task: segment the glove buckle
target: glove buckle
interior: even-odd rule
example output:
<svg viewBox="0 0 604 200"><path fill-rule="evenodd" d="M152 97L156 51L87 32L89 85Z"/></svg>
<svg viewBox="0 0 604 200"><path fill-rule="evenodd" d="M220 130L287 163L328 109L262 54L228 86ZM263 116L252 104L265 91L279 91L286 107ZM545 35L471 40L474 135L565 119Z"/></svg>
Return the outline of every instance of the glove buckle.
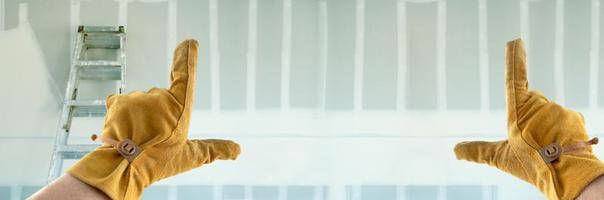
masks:
<svg viewBox="0 0 604 200"><path fill-rule="evenodd" d="M141 152L141 150L139 146L134 143L134 141L127 139L123 139L125 140L120 141L115 148L117 149L120 154L124 157L131 163Z"/></svg>
<svg viewBox="0 0 604 200"><path fill-rule="evenodd" d="M543 159L546 163L551 163L559 158L562 152L562 147L557 143L553 143L544 147L539 150L539 153Z"/></svg>
<svg viewBox="0 0 604 200"><path fill-rule="evenodd" d="M557 143L553 143L547 146L540 149L539 153L543 159L547 163L551 163L559 158L563 154L567 155L570 154L580 154L591 145L598 144L599 141L597 137L595 137L590 140L578 142L573 144L569 145L562 146Z"/></svg>
<svg viewBox="0 0 604 200"><path fill-rule="evenodd" d="M141 148L133 141L129 139L125 139L120 141L119 142L115 140L108 137L102 136L100 138L102 142L107 144L111 146L116 149L117 149L118 153L128 160L130 164L142 151ZM98 139L99 137L95 134L91 134L91 139L94 141Z"/></svg>

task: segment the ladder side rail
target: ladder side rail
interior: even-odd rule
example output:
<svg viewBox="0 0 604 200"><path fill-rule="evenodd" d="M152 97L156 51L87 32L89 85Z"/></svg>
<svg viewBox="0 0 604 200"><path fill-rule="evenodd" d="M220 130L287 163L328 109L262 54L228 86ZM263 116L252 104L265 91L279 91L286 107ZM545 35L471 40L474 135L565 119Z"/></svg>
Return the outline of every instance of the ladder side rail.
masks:
<svg viewBox="0 0 604 200"><path fill-rule="evenodd" d="M81 47L83 38L82 38L81 34L77 34L74 53L72 57L72 63L70 67L70 72L63 103L61 114L59 121L59 125L58 129L56 133L52 156L51 160L51 164L49 170L49 174L47 180L49 182L55 179L60 175L63 163L62 155L58 151L61 145L67 144L67 139L69 132L70 127L70 123L64 123L71 120L69 120L73 111L72 106L68 105L67 102L75 98L75 93L76 88L78 71L77 67L73 64L79 59L80 55Z"/></svg>
<svg viewBox="0 0 604 200"><path fill-rule="evenodd" d="M119 61L121 64L121 77L119 89L118 94L122 94L125 93L126 85L126 45L126 37L124 32L120 33L120 50Z"/></svg>

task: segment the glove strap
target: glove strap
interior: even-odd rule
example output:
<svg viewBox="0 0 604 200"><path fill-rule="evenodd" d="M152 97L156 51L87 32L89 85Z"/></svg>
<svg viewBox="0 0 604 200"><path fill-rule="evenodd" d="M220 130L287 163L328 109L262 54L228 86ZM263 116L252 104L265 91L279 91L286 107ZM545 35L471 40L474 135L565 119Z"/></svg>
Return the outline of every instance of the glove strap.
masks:
<svg viewBox="0 0 604 200"><path fill-rule="evenodd" d="M546 163L551 163L558 159L562 154L571 155L577 155L583 153L582 151L592 145L598 144L599 140L596 136L590 140L579 142L570 145L562 146L557 143L553 143L539 150L540 155Z"/></svg>
<svg viewBox="0 0 604 200"><path fill-rule="evenodd" d="M103 136L101 136L100 139L102 142L107 144L117 149L118 153L127 159L130 163L140 154L142 150L141 149L134 141L128 139L120 140L122 141L117 141L111 138ZM94 141L100 138L95 134L93 134L90 138Z"/></svg>

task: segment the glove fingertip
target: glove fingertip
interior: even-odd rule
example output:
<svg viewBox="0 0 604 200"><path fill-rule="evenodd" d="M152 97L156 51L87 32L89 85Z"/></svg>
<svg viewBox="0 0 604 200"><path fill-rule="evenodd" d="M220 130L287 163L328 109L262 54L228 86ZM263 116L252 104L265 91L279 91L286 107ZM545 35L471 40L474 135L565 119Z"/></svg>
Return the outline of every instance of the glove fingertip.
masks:
<svg viewBox="0 0 604 200"><path fill-rule="evenodd" d="M232 160L236 160L239 156L241 152L241 148L239 144L232 141L229 141L229 143L230 149L229 147L231 157L229 158Z"/></svg>
<svg viewBox="0 0 604 200"><path fill-rule="evenodd" d="M468 142L460 142L455 145L454 150L456 157L459 160L467 160L467 145L469 145Z"/></svg>

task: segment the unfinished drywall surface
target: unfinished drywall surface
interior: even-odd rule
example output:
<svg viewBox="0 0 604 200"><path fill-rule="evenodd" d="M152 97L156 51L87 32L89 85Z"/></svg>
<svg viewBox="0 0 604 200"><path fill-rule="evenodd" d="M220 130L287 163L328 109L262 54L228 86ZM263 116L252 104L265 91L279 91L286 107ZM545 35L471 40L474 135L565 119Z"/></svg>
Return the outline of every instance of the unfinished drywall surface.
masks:
<svg viewBox="0 0 604 200"><path fill-rule="evenodd" d="M150 3L134 2L128 4L127 46L127 68L126 72L127 92L138 90L146 91L153 87L167 87L169 82L169 77L170 63L167 62L168 55L166 55L166 42L167 38L166 34L167 20L167 2Z"/></svg>
<svg viewBox="0 0 604 200"><path fill-rule="evenodd" d="M397 7L391 5L395 4L396 0L381 0L373 1L366 1L366 16L365 20L366 24L365 39L364 69L363 76L363 108L369 110L397 110L397 72L398 68L397 57Z"/></svg>
<svg viewBox="0 0 604 200"><path fill-rule="evenodd" d="M473 59L479 57L479 30L473 31L475 27L478 27L478 6L475 0L459 0L455 1L451 1L447 3L447 26L446 63L447 67L446 74L447 109L456 110L479 110L481 105L480 88L479 80L480 74L480 66L479 59Z"/></svg>
<svg viewBox="0 0 604 200"><path fill-rule="evenodd" d="M471 185L471 195L482 194L480 188L494 186L498 199L538 199L540 194L529 185L494 169L455 161L451 149L455 142L465 139L497 139L505 135L505 115L497 112L504 110L504 42L521 35L526 37L529 56L531 86L554 98L558 89L554 73L556 43L577 51L563 50L563 87L568 105L586 107L588 71L587 53L600 46L590 42L591 23L569 24L573 21L590 21L589 1L564 6L563 37L556 39L555 32L561 24L555 20L557 4L552 1L511 0L507 1L469 0L456 1L338 0L301 1L293 0L23 0L0 0L5 2L6 28L15 29L18 23L18 3L29 2L31 26L42 54L43 64L57 81L56 86L63 94L69 67L71 45L76 25L126 25L128 52L127 91L167 86L172 42L191 37L200 40L200 48L195 108L191 122L191 136L197 138L229 138L240 142L244 150L240 160L233 162L218 162L159 183L160 189L149 189L146 197L163 198L180 192L182 184L210 186L214 194L240 198L250 191L255 195L259 184L269 189L266 195L283 194L286 199L307 198L311 187L324 188L330 199L345 199L357 193L359 199L392 198L396 187L411 185L405 194L407 199L417 199L427 192L434 197L438 191L460 191L455 185ZM52 123L50 135L22 138L29 130L11 133L0 140L0 157L14 162L0 165L0 188L8 184L44 184L56 127ZM102 119L76 121L70 143L91 143L87 137L102 128ZM282 68L287 65L290 71L287 75L291 111L280 110L284 79ZM594 108L595 114L585 113L592 133L599 134L604 128L596 123L603 116ZM6 123L36 127L40 121L34 118L21 119L3 118ZM247 113L249 88L254 93L256 114ZM487 63L488 90L482 90L482 62ZM37 85L41 80L24 80L22 73L5 79ZM355 97L361 96L361 112L353 114ZM598 93L601 106L604 101L604 87L598 87ZM363 73L355 77L355 66L362 66ZM8 65L1 64L2 75L9 73ZM249 65L255 63L255 76L250 76ZM424 170L435 166L447 166L428 173ZM322 74L321 61L326 58L326 74ZM249 77L255 78L255 87L249 87ZM213 93L219 95L219 102L211 102ZM326 76L323 98L321 76ZM28 149L19 153L13 151L25 145ZM215 113L206 112L214 105L218 105ZM446 109L436 113L443 101ZM398 73L401 66L405 66L406 74ZM486 92L489 98L483 100L480 92ZM324 104L327 112L315 110ZM529 24L529 29L520 29L522 23ZM443 197L459 199L447 192ZM478 124L472 127L458 126L469 123ZM486 102L490 110L480 110ZM485 176L494 182L481 181ZM522 10L527 4L528 16ZM169 9L176 4L176 13ZM582 90L568 91L578 86Z"/></svg>
<svg viewBox="0 0 604 200"><path fill-rule="evenodd" d="M407 62L408 66L416 66L407 68L407 74L406 85L407 83L406 107L411 110L433 110L437 109L437 101L438 97L437 90L437 77L435 76L437 72L437 45L436 41L437 35L437 12L436 3L421 3L413 4L409 3L407 6L407 17L413 19L419 20L407 20L407 48L412 50L407 52L408 58Z"/></svg>
<svg viewBox="0 0 604 200"><path fill-rule="evenodd" d="M18 5L22 3L27 3L28 7L27 18L35 34L35 37L43 53L45 65L56 84L51 85L62 94L64 90L68 77L70 62L70 33L69 20L70 12L69 8L70 4L70 0L43 1L33 0L5 0L6 14L5 21L6 31L18 27L19 13Z"/></svg>
<svg viewBox="0 0 604 200"><path fill-rule="evenodd" d="M80 24L90 26L114 26L118 24L119 6L119 2L114 0L96 0L92 1L80 1Z"/></svg>
<svg viewBox="0 0 604 200"><path fill-rule="evenodd" d="M221 109L226 110L241 110L245 109L246 87L246 61L248 49L247 43L248 33L248 9L247 2L242 2L238 0L217 0L218 11L218 34L220 73L220 89Z"/></svg>
<svg viewBox="0 0 604 200"><path fill-rule="evenodd" d="M195 91L194 109L199 110L209 110L211 105L211 100L210 96L211 92L210 71L210 41L208 26L209 28L209 9L208 0L189 0L187 1L178 1L177 11L177 41L193 38L199 40L199 48L197 72L197 81ZM172 47L167 47L171 49Z"/></svg>
<svg viewBox="0 0 604 200"><path fill-rule="evenodd" d="M0 82L0 88L3 98L0 99L0 106L2 113L0 116L0 135L11 135L37 137L53 135L57 122L59 107L59 96L53 89L54 83L47 68L42 50L27 19L21 19L20 23L17 28L5 31L0 33L0 66L0 74L4 75Z"/></svg>
<svg viewBox="0 0 604 200"><path fill-rule="evenodd" d="M326 79L326 84L325 93L328 94L325 98L325 107L329 110L340 110L338 111L352 110L353 106L354 60L354 35L352 34L355 30L355 5L346 0L331 0L327 2L327 21L328 25L327 36L327 60Z"/></svg>
<svg viewBox="0 0 604 200"><path fill-rule="evenodd" d="M283 2L280 0L262 0L258 2L258 16L257 29L260 34L257 35L257 45L256 88L256 105L259 110L279 109L280 105L280 88L281 77L277 75L281 73L282 35L282 18Z"/></svg>
<svg viewBox="0 0 604 200"><path fill-rule="evenodd" d="M592 17L589 1L562 5L565 14L556 18L557 3L548 1L532 2L520 10L521 1L482 1L482 8L477 1L458 1L441 4L433 2L401 2L392 0L366 1L359 8L356 1L341 1L337 0L304 2L292 1L290 7L284 5L282 1L257 1L255 7L250 7L250 1L198 1L190 0L166 1L67 0L47 1L25 0L3 0L5 29L15 28L17 24L17 5L23 2L30 3L30 17L32 26L44 54L46 65L60 91L65 87L69 67L74 29L77 25L117 25L120 21L127 22L128 46L127 90L144 90L154 86L167 86L169 64L173 42L190 37L200 40L199 82L197 90L196 110L206 110L217 104L217 110L240 111L252 106L259 110L275 110L281 107L282 92L289 92L289 103L292 109L314 110L323 106L329 110L352 111L355 94L360 98L361 107L366 111L421 110L444 108L452 110L503 109L502 70L505 41L523 34L528 43L531 85L557 100L559 94L563 94L569 105L578 108L593 106L587 99L602 101L603 87L592 87L585 76L589 76L597 83L599 59L592 59L588 54L601 46L589 41L599 28L587 23L571 23L575 21L590 21ZM355 76L355 66L362 66L364 74ZM248 93L253 93L254 102L249 106ZM170 5L176 5L176 13L171 15ZM592 88L596 92L585 90L571 90L577 88ZM250 88L248 79L253 79L255 85ZM326 69L322 69L321 59L325 59ZM255 64L255 71L248 71L251 64ZM281 74L287 65L290 73ZM215 10L211 12L211 2L215 4ZM556 39L556 30L563 32ZM463 52L456 47L464 44ZM211 40L210 35L216 33L215 40ZM481 77L485 68L487 78ZM529 25L520 31L521 24ZM212 26L212 13L216 15ZM213 51L210 44L217 44ZM363 18L355 18L362 12ZM250 18L255 16L255 24Z"/></svg>

